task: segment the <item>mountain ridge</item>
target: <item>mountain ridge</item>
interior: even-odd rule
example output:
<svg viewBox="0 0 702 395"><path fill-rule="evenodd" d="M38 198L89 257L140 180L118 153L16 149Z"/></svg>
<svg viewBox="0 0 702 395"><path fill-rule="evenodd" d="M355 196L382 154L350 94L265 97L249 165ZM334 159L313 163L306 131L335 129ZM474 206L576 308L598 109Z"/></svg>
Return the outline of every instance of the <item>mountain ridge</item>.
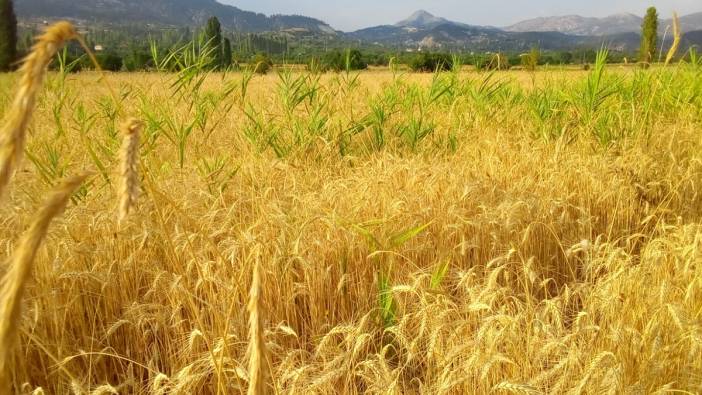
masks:
<svg viewBox="0 0 702 395"><path fill-rule="evenodd" d="M68 18L92 22L111 23L122 21L175 25L200 26L210 17L217 16L224 27L233 30L249 32L277 31L288 29L303 29L324 34L337 34L335 30L325 22L317 19L299 15L266 15L249 11L245 11L233 6L220 3L214 0L23 0L16 3L15 9L19 18L29 19L48 18Z"/></svg>
<svg viewBox="0 0 702 395"><path fill-rule="evenodd" d="M568 34L579 35L604 35L639 32L643 21L643 17L629 13L611 15L604 17L584 17L580 15L569 15L540 17L524 20L503 28L503 30L513 32L538 32L555 31ZM680 23L683 31L691 31L702 30L702 12L680 16ZM672 26L672 19L660 19L660 34L664 33L666 28Z"/></svg>
<svg viewBox="0 0 702 395"><path fill-rule="evenodd" d="M435 16L432 14L424 10L418 10L411 15L407 18L393 25L399 27L424 28L435 26L448 23L454 23L444 18Z"/></svg>
<svg viewBox="0 0 702 395"><path fill-rule="evenodd" d="M570 29L541 29L527 28L512 31L488 26L470 25L437 17L421 9L408 18L393 25L381 25L350 32L345 35L355 40L378 46L413 49L442 49L480 51L506 50L511 51L526 51L536 46L544 50L568 50L576 48L598 48L604 45L614 50L625 51L636 51L640 43L639 29L642 19L632 14L619 14L604 18L588 18L575 15L569 16ZM588 30L573 30L584 22L602 21L611 25L609 29L595 28ZM683 39L683 49L693 45L699 45L699 34L694 34L688 39ZM696 16L692 14L681 18L681 24L685 30L683 20L688 26L696 24ZM663 20L661 25L664 30L667 21ZM702 31L702 22L697 30ZM626 26L616 28L617 24Z"/></svg>

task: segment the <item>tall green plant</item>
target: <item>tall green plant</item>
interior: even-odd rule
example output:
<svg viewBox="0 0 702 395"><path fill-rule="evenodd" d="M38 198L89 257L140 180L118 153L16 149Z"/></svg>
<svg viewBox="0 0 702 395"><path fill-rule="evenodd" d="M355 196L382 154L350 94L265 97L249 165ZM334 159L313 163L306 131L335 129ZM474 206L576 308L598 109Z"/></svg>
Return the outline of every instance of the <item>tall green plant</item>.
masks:
<svg viewBox="0 0 702 395"><path fill-rule="evenodd" d="M225 68L230 68L232 65L232 52L231 41L227 38L225 38L223 42L222 55L222 67Z"/></svg>
<svg viewBox="0 0 702 395"><path fill-rule="evenodd" d="M533 47L528 54L521 55L521 61L524 68L529 71L535 71L540 61L541 55L539 48Z"/></svg>
<svg viewBox="0 0 702 395"><path fill-rule="evenodd" d="M217 17L211 17L207 22L204 34L205 35L204 40L207 46L210 50L210 66L215 69L223 68L223 40L222 36L221 25Z"/></svg>
<svg viewBox="0 0 702 395"><path fill-rule="evenodd" d="M640 60L643 62L649 63L653 61L657 46L658 35L658 13L655 7L650 7L648 10L642 26L642 38L640 52Z"/></svg>

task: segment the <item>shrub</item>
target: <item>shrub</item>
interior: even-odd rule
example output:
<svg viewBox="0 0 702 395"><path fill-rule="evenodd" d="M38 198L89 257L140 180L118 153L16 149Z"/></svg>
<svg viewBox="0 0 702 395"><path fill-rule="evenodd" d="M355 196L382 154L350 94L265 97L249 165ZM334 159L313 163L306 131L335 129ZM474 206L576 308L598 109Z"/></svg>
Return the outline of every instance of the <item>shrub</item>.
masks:
<svg viewBox="0 0 702 395"><path fill-rule="evenodd" d="M120 71L122 68L123 62L122 58L118 55L114 53L107 52L105 53L100 53L96 55L96 59L103 70L108 71Z"/></svg>
<svg viewBox="0 0 702 395"><path fill-rule="evenodd" d="M273 66L272 60L266 54L260 53L252 57L251 63L254 67L254 71L258 74L267 74Z"/></svg>
<svg viewBox="0 0 702 395"><path fill-rule="evenodd" d="M123 58L123 68L127 71L131 72L145 70L152 66L152 60L151 56L148 52L144 51L137 50L133 50Z"/></svg>
<svg viewBox="0 0 702 395"><path fill-rule="evenodd" d="M447 71L453 69L453 60L451 56L447 54L429 53L423 53L414 58L410 63L409 66L414 72L424 72Z"/></svg>
<svg viewBox="0 0 702 395"><path fill-rule="evenodd" d="M495 70L509 70L511 67L510 61L507 56L501 53L498 53L493 55L490 59L480 63L476 62L476 68L479 70L488 70L486 71Z"/></svg>
<svg viewBox="0 0 702 395"><path fill-rule="evenodd" d="M344 53L338 50L329 52L323 57L321 67L322 71L335 71L337 72L345 70L362 70L367 69L368 65L365 61L361 52L356 49L351 49Z"/></svg>
<svg viewBox="0 0 702 395"><path fill-rule="evenodd" d="M521 63L523 67L527 70L531 71L535 71L539 63L541 55L539 50L536 48L532 48L530 52L526 54L521 55Z"/></svg>

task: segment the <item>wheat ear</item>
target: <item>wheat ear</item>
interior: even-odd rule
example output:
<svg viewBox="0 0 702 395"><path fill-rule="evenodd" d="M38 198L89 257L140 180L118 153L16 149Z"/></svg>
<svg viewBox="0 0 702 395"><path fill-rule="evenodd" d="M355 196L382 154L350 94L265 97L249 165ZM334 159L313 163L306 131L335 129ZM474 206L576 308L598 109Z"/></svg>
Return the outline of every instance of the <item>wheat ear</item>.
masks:
<svg viewBox="0 0 702 395"><path fill-rule="evenodd" d="M260 261L257 259L254 266L252 283L250 291L248 307L249 315L249 342L248 346L249 364L249 380L248 395L263 395L268 393L266 383L269 376L267 362L267 355L261 315L262 308L261 299Z"/></svg>
<svg viewBox="0 0 702 395"><path fill-rule="evenodd" d="M129 119L122 127L124 138L120 154L120 196L119 211L118 215L120 223L124 221L136 203L139 191L138 180L138 164L140 137L141 132L143 128L143 123L136 119Z"/></svg>
<svg viewBox="0 0 702 395"><path fill-rule="evenodd" d="M11 366L12 350L18 330L21 312L21 303L25 287L31 277L34 260L38 250L46 235L51 221L64 210L73 192L79 187L89 174L84 174L67 179L56 189L36 214L30 226L21 238L17 247L10 260L7 272L0 286L0 393L10 388L9 370Z"/></svg>
<svg viewBox="0 0 702 395"><path fill-rule="evenodd" d="M674 41L667 55L665 63L666 66L671 62L677 51L681 42L682 35L680 27L679 18L677 13L674 13L673 18Z"/></svg>
<svg viewBox="0 0 702 395"><path fill-rule="evenodd" d="M0 129L0 198L2 197L14 170L21 160L25 145L26 133L35 105L37 94L42 86L48 64L59 49L68 41L79 37L73 25L67 22L60 22L49 27L45 33L39 37L30 54L25 58L19 71L21 75L14 100Z"/></svg>

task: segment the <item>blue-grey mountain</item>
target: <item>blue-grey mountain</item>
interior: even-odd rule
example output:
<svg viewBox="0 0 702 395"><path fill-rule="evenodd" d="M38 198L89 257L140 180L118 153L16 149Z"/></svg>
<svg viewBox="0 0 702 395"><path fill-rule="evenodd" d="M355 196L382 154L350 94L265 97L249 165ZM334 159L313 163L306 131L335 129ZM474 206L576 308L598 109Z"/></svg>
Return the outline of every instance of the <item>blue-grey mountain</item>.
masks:
<svg viewBox="0 0 702 395"><path fill-rule="evenodd" d="M217 16L224 28L245 32L279 31L289 29L303 29L318 33L335 34L335 30L321 20L297 15L275 15L271 16L242 10L232 6L222 4L214 0L21 0L15 2L18 16L25 19L52 18L67 18L100 23L145 23L182 26L202 26L210 16Z"/></svg>

